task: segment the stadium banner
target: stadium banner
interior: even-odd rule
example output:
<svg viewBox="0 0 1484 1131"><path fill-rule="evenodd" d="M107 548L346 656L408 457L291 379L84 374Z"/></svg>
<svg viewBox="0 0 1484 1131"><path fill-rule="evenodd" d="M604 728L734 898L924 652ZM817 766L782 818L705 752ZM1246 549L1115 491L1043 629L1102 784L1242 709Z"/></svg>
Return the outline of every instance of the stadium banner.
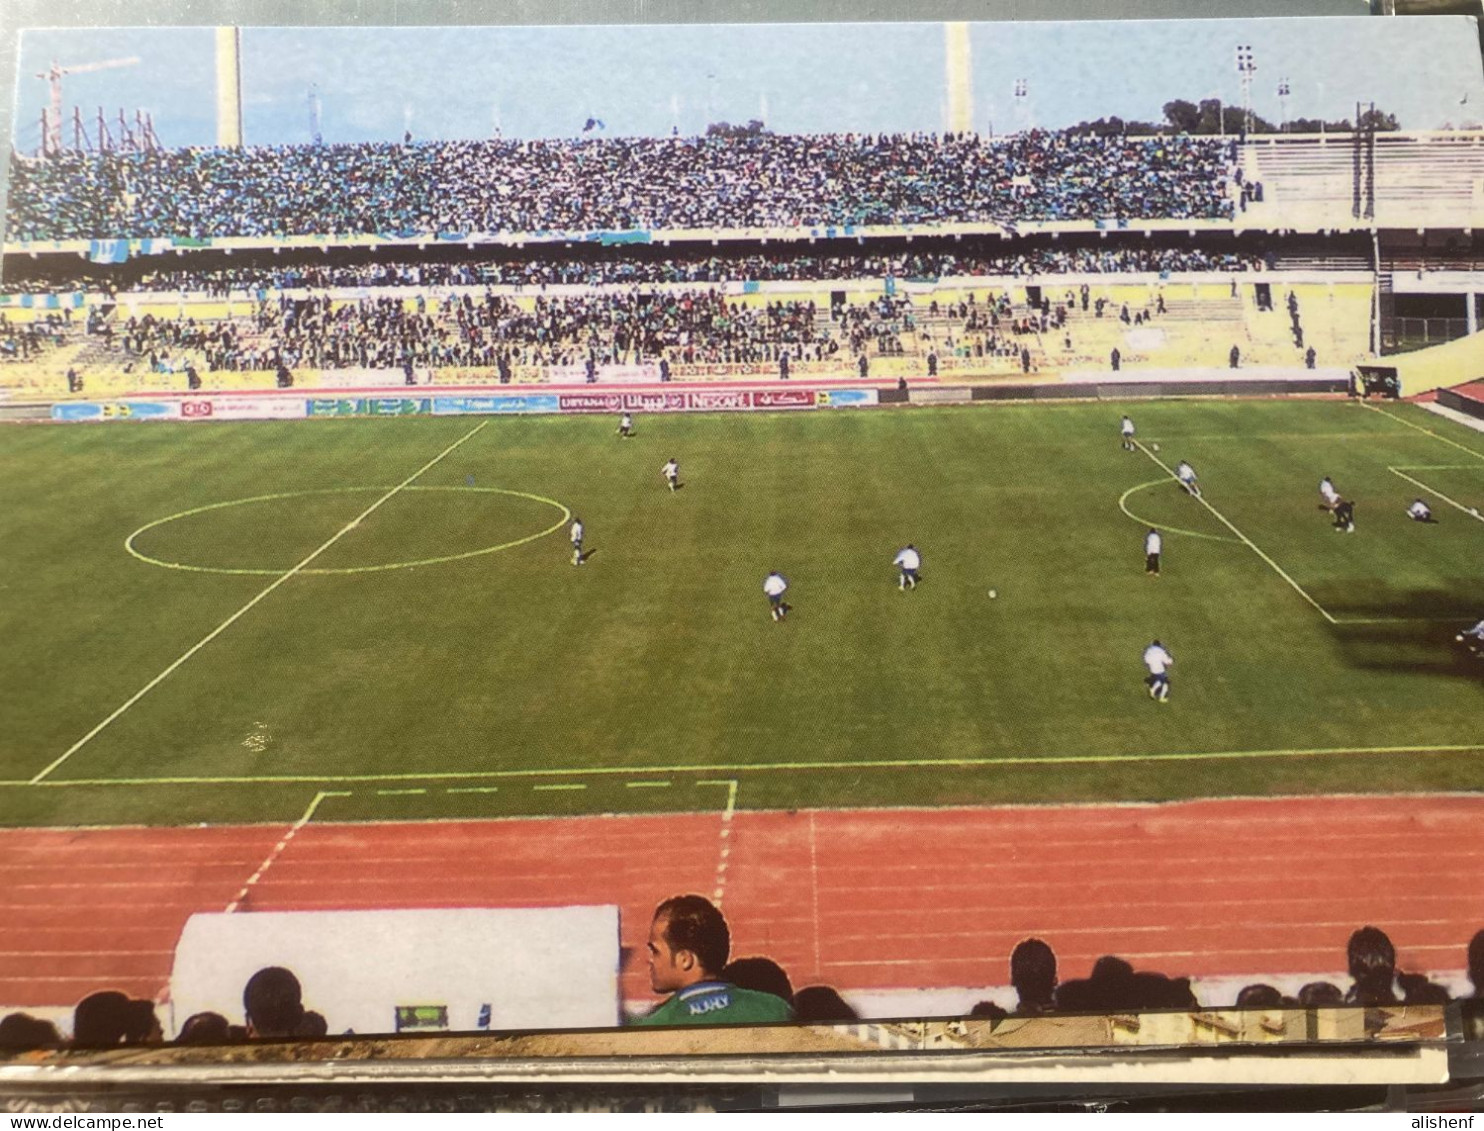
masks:
<svg viewBox="0 0 1484 1131"><path fill-rule="evenodd" d="M827 389L818 391L816 395L816 404L821 407L835 407L873 406L879 404L877 389Z"/></svg>
<svg viewBox="0 0 1484 1131"><path fill-rule="evenodd" d="M685 394L686 402L684 408L688 410L714 411L719 410L744 410L754 407L753 394L745 390L702 390Z"/></svg>
<svg viewBox="0 0 1484 1131"><path fill-rule="evenodd" d="M434 397L432 405L432 414L439 415L553 413L561 411L560 399L556 394L502 395L484 396Z"/></svg>
<svg viewBox="0 0 1484 1131"><path fill-rule="evenodd" d="M626 365L607 364L596 367L596 376L603 384L624 383L655 383L661 379L658 364ZM586 381L586 369L583 365L551 366L547 371L548 379L554 383L580 383Z"/></svg>
<svg viewBox="0 0 1484 1131"><path fill-rule="evenodd" d="M682 392L659 392L653 393L622 392L564 393L558 395L559 412L602 412L613 413L627 411L660 412L684 411L687 407L687 394Z"/></svg>
<svg viewBox="0 0 1484 1131"><path fill-rule="evenodd" d="M762 409L781 409L812 408L816 407L816 392L811 389L781 389L757 391L751 394L752 407Z"/></svg>
<svg viewBox="0 0 1484 1131"><path fill-rule="evenodd" d="M430 414L432 410L431 398L412 398L374 397L370 398L320 398L306 401L304 415L311 417L336 416L396 416Z"/></svg>
<svg viewBox="0 0 1484 1131"><path fill-rule="evenodd" d="M180 417L185 420L269 420L302 419L306 416L305 402L297 398L277 397L216 396L184 399L179 402Z"/></svg>
<svg viewBox="0 0 1484 1131"><path fill-rule="evenodd" d="M810 409L816 407L816 392L808 389L754 390L717 389L655 392L588 392L558 394L560 412L599 412L606 413L635 412L732 411L758 409Z"/></svg>
<svg viewBox="0 0 1484 1131"><path fill-rule="evenodd" d="M78 422L141 421L172 420L181 418L178 403L166 401L111 401L56 404L52 408L52 420Z"/></svg>

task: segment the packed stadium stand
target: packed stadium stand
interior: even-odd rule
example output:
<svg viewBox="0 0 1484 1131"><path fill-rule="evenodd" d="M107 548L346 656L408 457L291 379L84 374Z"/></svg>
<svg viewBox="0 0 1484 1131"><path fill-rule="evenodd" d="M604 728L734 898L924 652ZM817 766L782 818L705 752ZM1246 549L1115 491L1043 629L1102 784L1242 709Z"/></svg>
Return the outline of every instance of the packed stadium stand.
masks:
<svg viewBox="0 0 1484 1131"><path fill-rule="evenodd" d="M1069 379L1089 372L1246 369L1348 369L1385 344L1458 337L1474 328L1471 316L1378 330L1378 321L1414 312L1400 296L1430 272L1469 270L1474 260L1467 223L1484 198L1484 135L1470 134L1106 138L1035 130L1021 135L779 135L196 149L13 158L1 307L16 326L72 308L78 316L2 380L14 390L60 398L103 392L607 382L619 369L626 380L776 379L787 375L876 381ZM1290 324L1281 307L1291 293L1303 313Z"/></svg>

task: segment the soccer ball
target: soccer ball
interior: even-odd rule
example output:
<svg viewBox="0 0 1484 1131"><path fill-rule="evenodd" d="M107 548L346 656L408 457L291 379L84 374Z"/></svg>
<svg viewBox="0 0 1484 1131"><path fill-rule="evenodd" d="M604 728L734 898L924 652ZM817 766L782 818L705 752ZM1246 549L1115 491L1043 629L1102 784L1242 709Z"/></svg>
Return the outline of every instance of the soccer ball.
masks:
<svg viewBox="0 0 1484 1131"><path fill-rule="evenodd" d="M993 588L988 590L988 594L989 598L993 599L997 598L997 590Z"/></svg>
<svg viewBox="0 0 1484 1131"><path fill-rule="evenodd" d="M1153 451L1158 452L1160 449L1158 444L1155 443L1151 445Z"/></svg>

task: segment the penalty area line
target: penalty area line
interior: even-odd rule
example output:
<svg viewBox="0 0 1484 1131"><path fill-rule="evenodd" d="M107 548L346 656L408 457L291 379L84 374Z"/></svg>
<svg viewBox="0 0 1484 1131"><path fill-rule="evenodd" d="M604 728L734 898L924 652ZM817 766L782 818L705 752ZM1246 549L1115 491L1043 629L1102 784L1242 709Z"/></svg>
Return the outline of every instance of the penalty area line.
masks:
<svg viewBox="0 0 1484 1131"><path fill-rule="evenodd" d="M1484 461L1484 454L1477 451L1465 445L1399 416L1363 401L1359 405L1368 410L1379 414L1399 424L1414 430L1469 454L1477 459Z"/></svg>
<svg viewBox="0 0 1484 1131"><path fill-rule="evenodd" d="M1297 593L1333 626L1338 620L1321 605L1278 564L1201 495L1197 494L1193 497L1201 504L1272 569ZM1178 483L1179 479L1172 470L1140 441L1135 441L1136 446Z"/></svg>
<svg viewBox="0 0 1484 1131"><path fill-rule="evenodd" d="M281 586L300 573L375 511L488 425L488 419L469 431L379 498L302 560L276 579L171 664L31 779L29 784L40 784L94 738L194 656Z"/></svg>
<svg viewBox="0 0 1484 1131"><path fill-rule="evenodd" d="M1440 491L1432 487L1395 466L1389 466L1388 471L1407 481L1425 492L1430 494L1477 521L1484 522L1477 509L1467 507Z"/></svg>

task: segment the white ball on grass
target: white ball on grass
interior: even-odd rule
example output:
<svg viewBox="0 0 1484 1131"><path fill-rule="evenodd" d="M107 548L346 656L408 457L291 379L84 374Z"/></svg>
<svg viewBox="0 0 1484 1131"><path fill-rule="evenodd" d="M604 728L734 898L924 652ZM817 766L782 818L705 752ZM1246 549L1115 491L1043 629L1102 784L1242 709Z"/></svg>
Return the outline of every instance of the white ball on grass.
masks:
<svg viewBox="0 0 1484 1131"><path fill-rule="evenodd" d="M996 589L992 588L988 590L988 594L989 598L993 599L997 598L998 594Z"/></svg>
<svg viewBox="0 0 1484 1131"><path fill-rule="evenodd" d="M1159 444L1155 443L1151 445L1153 451L1158 452L1160 449Z"/></svg>

